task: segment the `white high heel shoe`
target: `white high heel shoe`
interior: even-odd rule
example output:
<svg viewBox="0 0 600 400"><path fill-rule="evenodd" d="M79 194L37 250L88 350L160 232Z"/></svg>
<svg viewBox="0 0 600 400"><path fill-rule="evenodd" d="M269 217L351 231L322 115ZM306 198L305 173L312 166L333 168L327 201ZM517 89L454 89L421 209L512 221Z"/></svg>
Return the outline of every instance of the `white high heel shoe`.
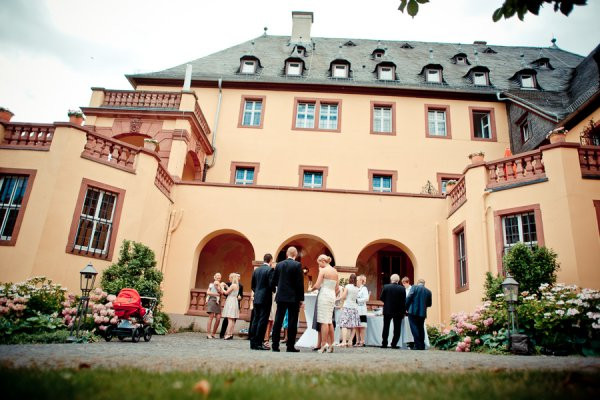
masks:
<svg viewBox="0 0 600 400"><path fill-rule="evenodd" d="M318 353L322 353L320 354L327 352L329 349L329 352L333 351L330 349L332 349L328 344L324 344L318 351Z"/></svg>

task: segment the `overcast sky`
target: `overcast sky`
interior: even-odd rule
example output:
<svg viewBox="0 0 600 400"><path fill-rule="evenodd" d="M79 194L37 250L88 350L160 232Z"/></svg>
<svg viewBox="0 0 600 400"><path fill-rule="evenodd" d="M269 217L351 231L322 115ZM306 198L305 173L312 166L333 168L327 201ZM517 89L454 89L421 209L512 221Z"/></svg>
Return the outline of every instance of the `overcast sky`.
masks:
<svg viewBox="0 0 600 400"><path fill-rule="evenodd" d="M311 0L256 0L251 2L236 0L3 0L0 9L0 105L8 108L15 113L14 121L44 122L65 121L68 109L88 105L92 86L116 89L131 89L123 74L165 69L209 54L261 35L265 26L272 35L291 35L291 10L314 11L313 37L327 37L430 41L465 43L482 40L494 45L550 46L552 37L556 37L559 48L585 56L600 43L600 0L590 0L589 5L575 8L569 17L554 12L549 4L541 11L540 16L527 15L524 22L514 19L492 23L491 14L504 0L433 0L423 6L415 19L397 11L400 0L341 1Z"/></svg>

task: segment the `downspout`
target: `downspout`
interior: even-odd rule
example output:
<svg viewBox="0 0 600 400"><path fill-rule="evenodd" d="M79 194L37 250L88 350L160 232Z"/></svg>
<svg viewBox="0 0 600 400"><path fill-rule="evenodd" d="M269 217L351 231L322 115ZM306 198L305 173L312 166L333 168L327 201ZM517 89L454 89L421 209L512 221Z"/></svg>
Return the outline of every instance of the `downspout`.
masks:
<svg viewBox="0 0 600 400"><path fill-rule="evenodd" d="M213 167L215 163L217 154L217 150L215 146L216 137L217 137L219 121L221 105L222 101L222 78L218 78L218 91L219 89L218 96L217 107L215 117L215 122L214 129L212 137L211 146L213 150L213 154L210 165L205 161L203 174L202 179L203 183L206 179L206 174L208 169Z"/></svg>
<svg viewBox="0 0 600 400"><path fill-rule="evenodd" d="M493 274L491 269L491 265L489 253L489 240L488 227L489 229L487 214L492 207L486 206L486 201L488 197L491 192L485 189L482 195L483 199L483 218L484 240L484 250L486 266L487 271Z"/></svg>
<svg viewBox="0 0 600 400"><path fill-rule="evenodd" d="M440 261L439 238L439 225L440 224L436 223L435 228L436 237L435 242L436 263L437 265L437 291L438 295L436 296L437 300L438 314L438 319L440 323L443 323L442 314L441 287L441 272Z"/></svg>
<svg viewBox="0 0 600 400"><path fill-rule="evenodd" d="M501 92L496 92L496 96L499 101L504 101L508 100L513 102L533 112L543 114L553 117L555 123L560 122L560 118L555 114L547 111L543 111L536 109L534 105L530 103L520 99L518 100L512 97L507 97L501 98Z"/></svg>

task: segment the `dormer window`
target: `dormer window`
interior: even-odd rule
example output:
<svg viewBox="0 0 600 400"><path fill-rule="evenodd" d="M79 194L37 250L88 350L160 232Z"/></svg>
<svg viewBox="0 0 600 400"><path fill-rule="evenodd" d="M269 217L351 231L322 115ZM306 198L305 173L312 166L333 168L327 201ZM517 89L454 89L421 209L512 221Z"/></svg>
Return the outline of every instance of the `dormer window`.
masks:
<svg viewBox="0 0 600 400"><path fill-rule="evenodd" d="M522 88L528 88L530 89L535 88L535 79L533 75L526 74L522 74L520 77L521 85Z"/></svg>
<svg viewBox="0 0 600 400"><path fill-rule="evenodd" d="M459 64L466 64L466 58L461 56L457 57L456 58L456 63Z"/></svg>
<svg viewBox="0 0 600 400"><path fill-rule="evenodd" d="M427 69L426 72L426 81L430 83L441 83L442 81L442 71L437 69Z"/></svg>
<svg viewBox="0 0 600 400"><path fill-rule="evenodd" d="M414 47L408 43L405 43L400 46L403 49L413 49Z"/></svg>
<svg viewBox="0 0 600 400"><path fill-rule="evenodd" d="M379 66L378 69L378 79L381 80L394 80L394 68L390 66Z"/></svg>
<svg viewBox="0 0 600 400"><path fill-rule="evenodd" d="M482 53L491 54L497 54L497 52L496 51L489 47L488 47L482 51L484 52Z"/></svg>
<svg viewBox="0 0 600 400"><path fill-rule="evenodd" d="M373 59L380 59L384 56L385 52L385 50L381 49L377 49L373 51L372 55Z"/></svg>
<svg viewBox="0 0 600 400"><path fill-rule="evenodd" d="M473 84L479 86L486 86L488 85L488 81L487 74L486 72L474 72L473 75Z"/></svg>
<svg viewBox="0 0 600 400"><path fill-rule="evenodd" d="M285 72L287 76L301 76L303 72L304 64L301 60L297 59L289 59L286 61L286 65Z"/></svg>
<svg viewBox="0 0 600 400"><path fill-rule="evenodd" d="M335 78L348 78L348 65L342 64L333 64L332 69L332 76Z"/></svg>
<svg viewBox="0 0 600 400"><path fill-rule="evenodd" d="M296 49L297 54L299 55L306 56L306 48L303 46L297 46Z"/></svg>
<svg viewBox="0 0 600 400"><path fill-rule="evenodd" d="M254 74L256 71L256 61L254 60L242 60L241 71L242 74Z"/></svg>
<svg viewBox="0 0 600 400"><path fill-rule="evenodd" d="M532 62L532 65L536 67L536 68L547 69L553 69L548 58L544 57L542 58L540 58Z"/></svg>
<svg viewBox="0 0 600 400"><path fill-rule="evenodd" d="M467 55L464 53L459 53L452 57L451 61L455 64L460 65L468 65L470 64L468 60Z"/></svg>

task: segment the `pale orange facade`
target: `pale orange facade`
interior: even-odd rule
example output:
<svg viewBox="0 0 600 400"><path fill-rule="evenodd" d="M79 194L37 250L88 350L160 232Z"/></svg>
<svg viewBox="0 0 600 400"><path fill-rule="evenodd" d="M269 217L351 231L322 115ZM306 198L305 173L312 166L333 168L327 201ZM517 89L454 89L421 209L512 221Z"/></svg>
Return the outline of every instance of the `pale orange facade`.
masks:
<svg viewBox="0 0 600 400"><path fill-rule="evenodd" d="M318 274L316 259L320 253L330 253L342 274L366 273L373 301L391 273L425 279L435 298L428 319L430 323L446 322L452 312L473 309L482 299L485 272L500 273L508 222L521 229L526 222L535 225L536 243L556 250L561 265L557 280L600 289L600 170L598 162L600 147L580 145L580 131L600 117L597 107L569 130L566 141L507 157L505 152L512 147L506 103L493 97L432 91L354 90L337 87L268 84L260 88L245 82L192 81L190 90L181 90L182 81L157 84L139 81L133 91L113 91L94 87L90 105L83 108L87 118L84 127L66 124L43 125L52 133L43 143L36 139L39 127L4 121L1 126L0 171L4 176L24 176L23 170L36 171L28 181L29 196L19 212L20 224L14 243L0 246L0 281L16 281L43 274L75 291L78 285L78 271L90 260L100 272L117 259L122 239L141 241L155 250L158 266L164 273L164 309L174 316L203 316L204 293L214 272L240 272L246 295L241 312L247 317L251 271L267 252L277 257L290 245L297 245L306 271L305 285ZM112 221L94 221L112 225L104 252L92 255L81 250L86 239L78 228L86 217L83 188L95 188L115 200ZM328 129L298 128L299 103L337 106L337 126ZM391 110L390 132L373 132L374 108L382 104ZM490 117L490 139L474 138L474 112L485 111ZM428 110L443 110L446 136L429 135ZM261 102L260 122L249 126L243 119L248 100ZM312 170L323 180L317 187L306 187L304 180ZM252 180L236 185L237 172L252 169ZM453 178L459 181L447 197L439 184ZM471 165L468 154L484 151L486 160ZM378 192L377 179L390 184L389 192ZM100 225L93 225L91 239Z"/></svg>

